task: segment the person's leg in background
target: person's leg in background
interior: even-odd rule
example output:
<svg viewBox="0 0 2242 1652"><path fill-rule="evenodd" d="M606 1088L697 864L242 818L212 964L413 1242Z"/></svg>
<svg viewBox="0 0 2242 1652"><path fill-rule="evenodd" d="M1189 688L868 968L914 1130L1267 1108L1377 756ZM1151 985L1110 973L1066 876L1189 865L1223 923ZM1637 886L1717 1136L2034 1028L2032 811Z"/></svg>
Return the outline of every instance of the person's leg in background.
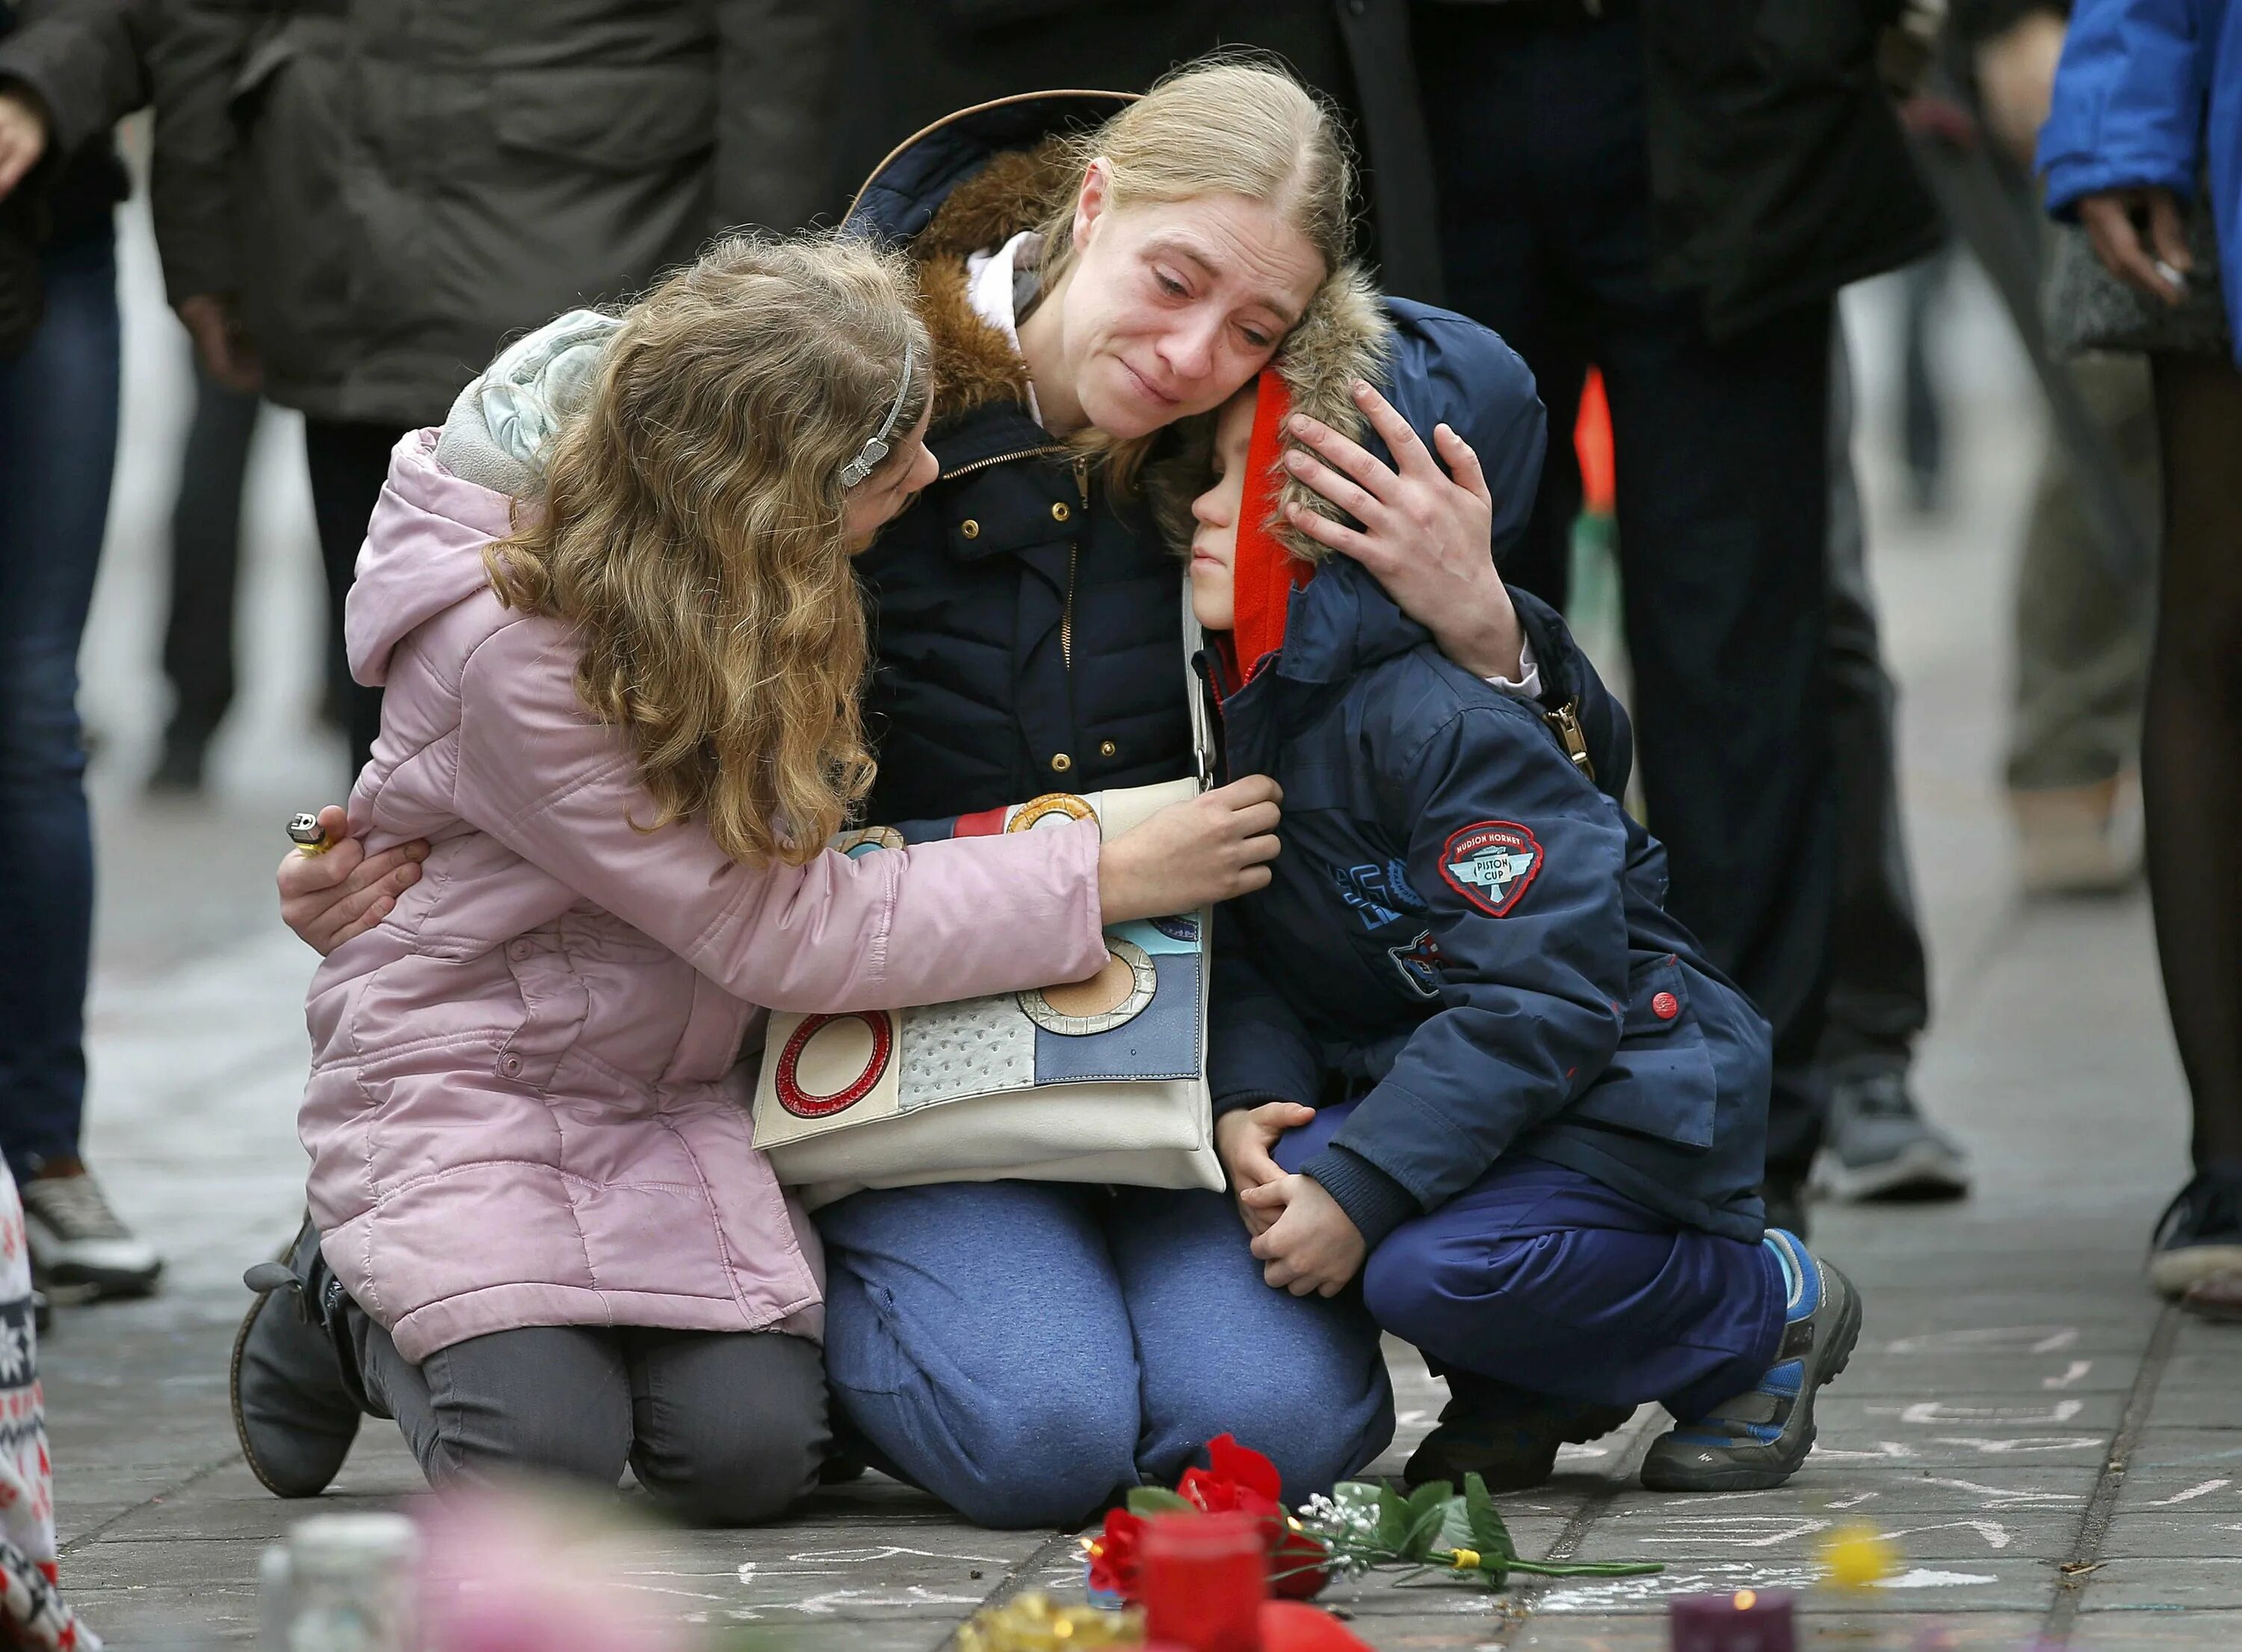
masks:
<svg viewBox="0 0 2242 1652"><path fill-rule="evenodd" d="M119 1222L79 1152L85 1073L83 1033L91 941L93 859L77 695L77 660L104 536L118 418L120 339L113 247L105 230L50 251L43 260L48 313L21 356L0 365L0 1147L21 1187L34 1267L43 1284L117 1295L144 1294L159 1276L162 1261Z"/></svg>
<svg viewBox="0 0 2242 1652"><path fill-rule="evenodd" d="M230 706L234 692L234 620L244 478L261 403L257 393L230 390L197 366L195 409L185 443L171 519L171 592L161 659L175 698L158 759L149 783L153 789L193 793L201 790L207 746Z"/></svg>
<svg viewBox="0 0 2242 1652"><path fill-rule="evenodd" d="M2193 1108L2193 1177L2165 1214L2151 1262L2151 1281L2168 1295L2242 1267L2242 374L2225 358L2165 354L2151 357L2165 496L2163 560L2141 754L2149 882L2165 994Z"/></svg>
<svg viewBox="0 0 2242 1652"><path fill-rule="evenodd" d="M1909 478L1910 505L1919 514L1937 512L1943 499L1948 450L1943 402L1932 364L1936 353L1932 335L1947 303L1957 253L1956 244L1950 239L1938 250L1901 271L1902 311L1899 411L1901 446Z"/></svg>
<svg viewBox="0 0 2242 1652"><path fill-rule="evenodd" d="M352 781L363 767L379 730L380 692L351 680L342 644L345 605L366 528L387 474L391 451L404 432L386 425L306 418L305 429L306 462L326 578L328 603L327 678L330 707L340 710L349 743Z"/></svg>
<svg viewBox="0 0 2242 1652"><path fill-rule="evenodd" d="M1280 1470L1288 1503L1328 1492L1333 1481L1356 1474L1379 1455L1393 1435L1393 1401L1377 1328L1353 1289L1332 1298L1298 1297L1266 1284L1232 1199L1208 1190L1115 1188L1105 1214L1105 1233L1138 1348L1144 1419L1137 1460L1138 1475L1151 1483L1171 1484L1213 1436L1226 1432L1271 1458Z"/></svg>
<svg viewBox="0 0 2242 1652"><path fill-rule="evenodd" d="M1909 1088L1915 1045L1930 1020L1928 970L1899 799L1895 725L1897 692L1882 661L1874 599L1865 560L1865 525L1851 459L1853 391L1843 328L1832 330L1829 639L1832 746L1840 806L1839 866L1829 995L1816 1061L1822 1070L1829 1108L1826 1140L1814 1168L1816 1190L1843 1200L1959 1197L1970 1190L1970 1168L1959 1147L1923 1119Z"/></svg>
<svg viewBox="0 0 2242 1652"><path fill-rule="evenodd" d="M1104 1232L1102 1189L1066 1184L995 1180L863 1192L820 1208L815 1217L828 1254L826 1361L829 1382L873 1464L930 1491L978 1525L1007 1528L1067 1525L1089 1517L1111 1492L1137 1483L1141 1379L1134 1335Z"/></svg>
<svg viewBox="0 0 2242 1652"><path fill-rule="evenodd" d="M1563 610L1567 599L1573 527L1581 508L1581 485L1572 437L1588 361L1581 325L1564 272L1554 265L1541 228L1547 204L1533 137L1536 111L1545 108L1550 49L1539 27L1496 6L1423 3L1412 8L1413 42L1436 171L1444 277L1450 306L1500 333L1531 369L1547 412L1549 440L1528 531L1502 565L1503 579Z"/></svg>
<svg viewBox="0 0 2242 1652"><path fill-rule="evenodd" d="M2054 895L2114 892L2131 886L2142 869L2138 753L2154 619L2152 594L2113 577L2073 458L2053 439L2043 463L2021 555L2015 607L2016 675L2006 779L2021 851L2020 876L2027 893ZM2148 361L2137 355L2096 352L2071 359L2071 376L2137 498L2140 519L2153 520L2160 481L2155 406Z"/></svg>

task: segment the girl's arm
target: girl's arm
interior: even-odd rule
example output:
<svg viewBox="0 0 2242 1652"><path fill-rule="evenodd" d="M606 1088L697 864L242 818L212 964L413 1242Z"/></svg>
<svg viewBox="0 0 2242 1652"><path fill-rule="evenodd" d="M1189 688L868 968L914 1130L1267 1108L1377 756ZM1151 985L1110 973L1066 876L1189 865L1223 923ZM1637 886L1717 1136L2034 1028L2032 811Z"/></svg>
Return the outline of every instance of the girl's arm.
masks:
<svg viewBox="0 0 2242 1652"><path fill-rule="evenodd" d="M722 853L698 824L685 820L648 833L658 807L637 781L634 757L619 733L589 716L553 653L574 652L563 631L542 622L507 625L477 648L464 668L454 805L459 816L678 954L737 997L775 1009L815 1012L898 1007L1084 978L1103 964L1098 830L1090 825L877 852L856 859L827 851L802 866L742 866Z"/></svg>

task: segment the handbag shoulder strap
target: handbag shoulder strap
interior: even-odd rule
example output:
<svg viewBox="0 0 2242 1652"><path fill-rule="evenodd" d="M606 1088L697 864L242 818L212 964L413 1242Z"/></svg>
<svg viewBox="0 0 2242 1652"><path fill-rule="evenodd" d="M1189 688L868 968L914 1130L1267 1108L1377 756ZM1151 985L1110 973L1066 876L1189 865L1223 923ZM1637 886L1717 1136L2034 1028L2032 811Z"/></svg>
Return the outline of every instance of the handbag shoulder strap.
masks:
<svg viewBox="0 0 2242 1652"><path fill-rule="evenodd" d="M1212 786L1215 771L1213 732L1207 702L1208 688L1196 670L1195 660L1205 646L1204 634L1193 608L1191 582L1187 572L1182 582L1183 664L1197 776L1202 792Z"/></svg>

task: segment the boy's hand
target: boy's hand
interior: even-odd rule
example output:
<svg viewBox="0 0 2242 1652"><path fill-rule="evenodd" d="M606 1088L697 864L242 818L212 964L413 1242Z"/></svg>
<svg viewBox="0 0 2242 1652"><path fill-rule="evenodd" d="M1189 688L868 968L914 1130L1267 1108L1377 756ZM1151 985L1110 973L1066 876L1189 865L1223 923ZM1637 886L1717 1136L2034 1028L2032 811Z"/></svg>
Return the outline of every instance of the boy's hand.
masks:
<svg viewBox="0 0 2242 1652"><path fill-rule="evenodd" d="M1246 1206L1242 1196L1250 1190L1281 1180L1285 1174L1270 1154L1285 1130L1306 1125L1314 1119L1314 1109L1299 1104L1278 1101L1224 1114L1215 1120L1215 1145L1234 1192L1240 1196L1239 1211L1250 1232L1258 1236L1271 1226L1279 1214Z"/></svg>
<svg viewBox="0 0 2242 1652"><path fill-rule="evenodd" d="M1251 1242L1252 1254L1265 1261L1265 1282L1300 1297L1313 1293L1328 1298L1337 1294L1359 1271L1367 1253L1363 1236L1337 1201L1312 1177L1290 1174L1239 1194L1240 1204L1251 1213L1277 1214L1275 1221Z"/></svg>

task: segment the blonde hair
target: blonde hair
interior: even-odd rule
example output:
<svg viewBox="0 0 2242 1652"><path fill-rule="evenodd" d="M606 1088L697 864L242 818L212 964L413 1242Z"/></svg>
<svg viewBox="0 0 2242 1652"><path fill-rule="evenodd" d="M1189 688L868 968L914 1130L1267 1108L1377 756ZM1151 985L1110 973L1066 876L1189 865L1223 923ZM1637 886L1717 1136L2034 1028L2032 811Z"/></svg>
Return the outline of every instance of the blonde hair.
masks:
<svg viewBox="0 0 2242 1652"><path fill-rule="evenodd" d="M545 457L542 497L485 556L493 588L508 605L573 624L582 642L577 690L594 716L626 732L658 811L648 831L698 814L722 850L738 862L808 861L865 795L874 774L857 702L868 661L867 623L849 558L841 471L876 433L902 392L893 445L914 429L931 395L930 351L903 262L856 240L727 238L632 304L605 351L587 402L555 435ZM916 365L902 385L907 348Z"/></svg>
<svg viewBox="0 0 2242 1652"><path fill-rule="evenodd" d="M1202 57L1170 72L1144 94L1097 127L1065 139L1064 155L1074 186L1055 201L1040 228L1042 292L1054 292L1075 262L1074 221L1081 183L1091 162L1103 158L1111 169L1108 207L1180 202L1228 193L1266 205L1299 230L1322 257L1328 278L1349 262L1353 243L1355 166L1345 127L1329 104L1265 55L1231 51ZM1122 489L1129 489L1158 435L1118 439L1091 429L1079 433L1073 444L1100 459Z"/></svg>

